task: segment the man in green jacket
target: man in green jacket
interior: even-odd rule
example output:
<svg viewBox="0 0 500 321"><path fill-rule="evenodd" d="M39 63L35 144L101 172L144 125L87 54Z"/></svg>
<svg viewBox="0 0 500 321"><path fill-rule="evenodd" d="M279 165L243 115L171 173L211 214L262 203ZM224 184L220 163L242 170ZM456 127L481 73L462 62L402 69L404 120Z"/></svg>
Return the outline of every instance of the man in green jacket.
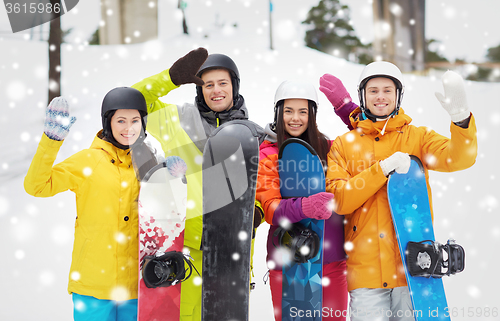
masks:
<svg viewBox="0 0 500 321"><path fill-rule="evenodd" d="M207 49L199 48L190 52L175 62L170 68L139 82L132 86L142 92L147 102L149 115L147 131L161 143L165 156L176 155L184 159L187 165L186 177L188 182L188 195L184 241L184 246L189 249L197 270L202 274L202 226L203 222L202 171L203 150L208 137L218 126L233 120L248 120L248 113L243 96L239 95L239 72L233 60L226 55L218 54L208 55ZM201 283L199 278L192 277L181 284L181 321L201 320ZM166 95L172 90L189 83L196 83L196 95L194 104L186 103L181 106L162 102L159 98ZM260 211L256 211L255 225L260 224L262 217ZM264 137L264 132L261 127L249 121L252 126Z"/></svg>

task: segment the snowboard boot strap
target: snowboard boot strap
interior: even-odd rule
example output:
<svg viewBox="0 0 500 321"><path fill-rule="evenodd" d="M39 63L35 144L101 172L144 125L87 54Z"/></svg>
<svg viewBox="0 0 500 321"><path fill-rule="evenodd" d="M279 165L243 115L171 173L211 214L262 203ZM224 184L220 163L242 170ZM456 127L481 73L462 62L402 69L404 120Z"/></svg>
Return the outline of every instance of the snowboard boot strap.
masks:
<svg viewBox="0 0 500 321"><path fill-rule="evenodd" d="M142 274L146 287L151 288L162 287L166 287L177 284L179 282L183 282L191 276L193 267L198 272L191 261L189 260L189 256L185 255L181 252L175 251L164 253L164 254L160 252L153 256L145 256L143 263Z"/></svg>
<svg viewBox="0 0 500 321"><path fill-rule="evenodd" d="M442 253L436 249L434 241L427 240L420 242L408 242L407 248L406 252L409 272L411 276L431 277L431 276L435 275L439 262L442 261Z"/></svg>
<svg viewBox="0 0 500 321"><path fill-rule="evenodd" d="M410 275L413 276L441 278L445 275L451 275L463 271L465 266L465 252L462 246L456 244L453 240L449 240L447 244L443 245L437 242L429 240L418 242L408 242L406 253L408 268ZM443 251L447 252L448 256L447 260L443 260ZM443 268L447 270L443 273Z"/></svg>
<svg viewBox="0 0 500 321"><path fill-rule="evenodd" d="M288 248L293 253L295 262L300 263L304 263L318 255L320 244L320 239L317 233L299 223L294 223L289 230L285 229L282 227L278 227L274 233L274 237L278 236L279 246ZM303 253L302 250L305 246L308 250L307 253ZM273 245L278 248L275 243L273 237Z"/></svg>
<svg viewBox="0 0 500 321"><path fill-rule="evenodd" d="M444 245L444 249L448 254L448 260L444 262L448 270L445 275L453 275L463 271L465 267L465 252L462 246L455 243L455 240L451 239Z"/></svg>

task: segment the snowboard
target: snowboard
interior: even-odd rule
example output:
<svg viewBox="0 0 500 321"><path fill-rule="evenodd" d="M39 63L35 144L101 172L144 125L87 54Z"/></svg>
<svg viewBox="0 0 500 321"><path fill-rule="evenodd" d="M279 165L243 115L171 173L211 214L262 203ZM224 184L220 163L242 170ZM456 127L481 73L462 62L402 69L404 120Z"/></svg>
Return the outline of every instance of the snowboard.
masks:
<svg viewBox="0 0 500 321"><path fill-rule="evenodd" d="M145 281L144 276L147 271L155 280L160 275L158 269L163 266L150 264L151 268L146 269L147 264L152 260L161 256L165 253L182 253L183 249L187 193L187 183L184 175L186 171L186 164L180 157L170 156L163 162L150 169L142 178L139 199L139 282L138 305L138 321L178 321L180 316L180 294L181 286L180 282L166 281L160 285L153 287ZM177 264L185 265L182 258ZM172 268L166 263L163 267L167 269Z"/></svg>
<svg viewBox="0 0 500 321"><path fill-rule="evenodd" d="M399 248L411 297L415 320L451 320L442 279L433 277L411 276L409 270L409 260L406 254L408 242L420 242L426 240L435 241L431 212L424 169L420 159L415 156L411 155L411 166L407 174L394 173L390 175L387 186L388 199Z"/></svg>
<svg viewBox="0 0 500 321"><path fill-rule="evenodd" d="M203 222L202 245L203 256L202 279L202 321L218 321L223 320L246 321L249 317L250 274L251 244L253 228L256 181L258 169L259 135L255 130L251 122L243 120L234 120L219 127L210 135L205 146L203 156Z"/></svg>
<svg viewBox="0 0 500 321"><path fill-rule="evenodd" d="M298 223L315 232L319 238L319 249L316 255L304 263L299 263L292 259L285 260L282 270L283 275L282 284L282 320L320 321L322 309L322 276L323 252L324 220L306 219ZM323 167L319 157L313 148L303 140L295 138L290 138L285 141L280 148L278 156L278 169L280 180L280 190L282 198L305 197L325 191L325 176ZM311 317L291 317L297 315L297 310L310 311Z"/></svg>

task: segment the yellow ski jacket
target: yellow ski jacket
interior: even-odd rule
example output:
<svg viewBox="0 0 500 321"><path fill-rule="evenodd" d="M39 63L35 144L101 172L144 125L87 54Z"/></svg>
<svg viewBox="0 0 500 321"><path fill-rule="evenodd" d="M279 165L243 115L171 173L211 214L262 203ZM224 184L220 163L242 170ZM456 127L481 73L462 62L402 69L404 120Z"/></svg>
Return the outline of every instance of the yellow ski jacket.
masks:
<svg viewBox="0 0 500 321"><path fill-rule="evenodd" d="M119 149L96 136L89 149L80 151L53 167L58 152L63 142L52 140L44 134L25 178L24 186L27 193L37 197L49 197L68 190L73 191L76 196L77 216L75 224L75 237L69 279L68 292L91 296L101 299L127 300L137 298L138 274L138 207L137 203L139 186L128 150Z"/></svg>

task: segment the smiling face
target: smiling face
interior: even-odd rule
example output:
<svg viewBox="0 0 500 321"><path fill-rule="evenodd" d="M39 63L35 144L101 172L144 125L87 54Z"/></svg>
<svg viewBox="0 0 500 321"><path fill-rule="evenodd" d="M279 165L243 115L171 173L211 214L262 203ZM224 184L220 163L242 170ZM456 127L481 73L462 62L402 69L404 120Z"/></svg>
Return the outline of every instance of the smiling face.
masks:
<svg viewBox="0 0 500 321"><path fill-rule="evenodd" d="M113 136L117 142L123 145L132 145L136 141L140 134L142 125L141 116L138 110L132 109L118 109L115 113L111 119L111 128Z"/></svg>
<svg viewBox="0 0 500 321"><path fill-rule="evenodd" d="M394 83L391 79L382 77L379 77L370 79L366 84L365 89L365 94L366 106L374 116L385 116L391 114L395 110L396 104L396 88Z"/></svg>
<svg viewBox="0 0 500 321"><path fill-rule="evenodd" d="M293 137L299 137L307 130L308 124L309 113L308 106L308 100L304 99L285 99L283 109L283 120L285 129L288 134Z"/></svg>
<svg viewBox="0 0 500 321"><path fill-rule="evenodd" d="M204 99L208 107L215 112L221 112L229 109L233 107L233 88L230 75L228 71L224 69L214 69L206 71L202 74L201 78L204 82L202 89Z"/></svg>

